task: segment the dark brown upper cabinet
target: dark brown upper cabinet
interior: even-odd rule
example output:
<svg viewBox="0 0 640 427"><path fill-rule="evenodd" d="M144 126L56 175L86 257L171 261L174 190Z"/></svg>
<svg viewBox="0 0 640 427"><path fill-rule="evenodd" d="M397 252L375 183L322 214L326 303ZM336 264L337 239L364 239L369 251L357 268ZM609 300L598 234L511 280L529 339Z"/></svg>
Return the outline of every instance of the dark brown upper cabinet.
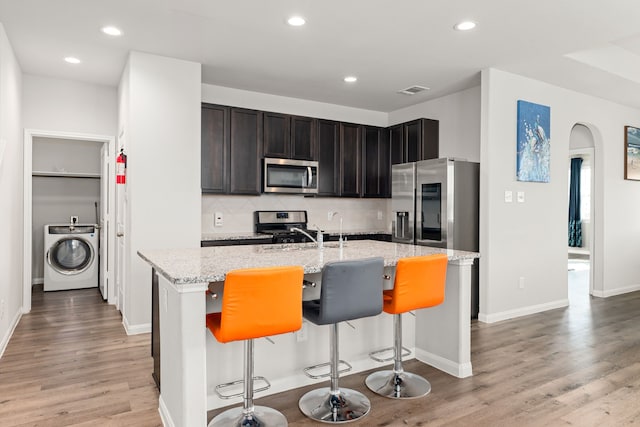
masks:
<svg viewBox="0 0 640 427"><path fill-rule="evenodd" d="M360 197L361 193L361 157L361 138L362 126L354 124L344 123L340 123L340 178L339 182L340 188L340 196L347 197Z"/></svg>
<svg viewBox="0 0 640 427"><path fill-rule="evenodd" d="M317 157L319 164L318 179L318 195L325 196L339 196L339 187L338 182L340 166L340 122L318 119L317 122L317 145Z"/></svg>
<svg viewBox="0 0 640 427"><path fill-rule="evenodd" d="M317 156L315 147L316 139L315 130L316 122L313 118L288 115L284 114L265 112L263 126L263 153L265 157L283 158L303 160L316 160Z"/></svg>
<svg viewBox="0 0 640 427"><path fill-rule="evenodd" d="M203 193L224 193L228 191L228 168L230 137L229 127L230 111L230 107L220 106L208 104L203 104L201 110L201 187Z"/></svg>
<svg viewBox="0 0 640 427"><path fill-rule="evenodd" d="M439 121L435 120L422 118L390 127L389 132L391 148L391 163L396 164L438 158L439 154Z"/></svg>
<svg viewBox="0 0 640 427"><path fill-rule="evenodd" d="M363 157L362 168L363 184L362 195L366 198L386 198L390 197L390 169L391 165L390 158L390 149L389 130L370 126L363 126L362 137Z"/></svg>
<svg viewBox="0 0 640 427"><path fill-rule="evenodd" d="M236 194L244 194L253 195L260 194L261 189L260 162L260 150L262 138L262 112L256 111L202 103L201 113L201 185L203 193Z"/></svg>
<svg viewBox="0 0 640 427"><path fill-rule="evenodd" d="M229 193L234 194L241 194L256 195L261 193L261 166L260 162L261 156L262 128L262 113L258 111L235 108L231 108L230 118L230 164Z"/></svg>

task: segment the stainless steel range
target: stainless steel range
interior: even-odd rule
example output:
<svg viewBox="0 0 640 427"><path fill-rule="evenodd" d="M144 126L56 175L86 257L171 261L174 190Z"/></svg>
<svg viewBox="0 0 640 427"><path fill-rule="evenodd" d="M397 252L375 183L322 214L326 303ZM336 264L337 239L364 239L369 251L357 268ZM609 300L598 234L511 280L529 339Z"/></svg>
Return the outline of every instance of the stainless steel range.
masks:
<svg viewBox="0 0 640 427"><path fill-rule="evenodd" d="M272 235L273 237L272 243L299 243L312 241L305 233L315 236L317 232L316 230L309 230L307 227L307 211L254 211L255 223L255 229L256 233Z"/></svg>

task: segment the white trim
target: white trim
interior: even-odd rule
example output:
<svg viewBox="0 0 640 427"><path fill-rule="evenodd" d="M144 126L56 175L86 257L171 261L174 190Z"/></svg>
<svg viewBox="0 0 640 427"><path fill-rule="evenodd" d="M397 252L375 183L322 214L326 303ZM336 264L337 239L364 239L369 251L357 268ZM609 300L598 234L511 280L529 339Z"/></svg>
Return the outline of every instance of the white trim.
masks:
<svg viewBox="0 0 640 427"><path fill-rule="evenodd" d="M23 207L24 211L23 234L23 290L22 309L23 313L29 313L31 309L32 275L32 164L32 146L34 137L66 139L101 142L108 144L109 152L115 152L115 136L66 132L31 129L24 129L23 166ZM115 231L111 229L107 240L109 244L115 241ZM109 271L109 279L108 283L114 283L113 278L113 267ZM108 179L113 187L113 191L115 191L115 181L108 177L102 177L102 179ZM110 297L114 287L112 285L108 291ZM113 224L114 215L111 211L110 220ZM110 304L113 298L109 298Z"/></svg>
<svg viewBox="0 0 640 427"><path fill-rule="evenodd" d="M32 285L44 284L44 278L33 278L32 281Z"/></svg>
<svg viewBox="0 0 640 427"><path fill-rule="evenodd" d="M122 323L124 328L127 335L135 335L147 333L151 333L151 323L133 325L128 322L127 318L123 315Z"/></svg>
<svg viewBox="0 0 640 427"><path fill-rule="evenodd" d="M175 427L175 424L172 419L170 413L167 408L162 397L162 395L160 395L159 400L159 404L158 411L160 415L160 417L164 427Z"/></svg>
<svg viewBox="0 0 640 427"><path fill-rule="evenodd" d="M620 288L610 289L602 291L598 291L594 290L592 294L593 296L601 298L605 298L609 297L628 293L638 291L640 290L640 284L634 285Z"/></svg>
<svg viewBox="0 0 640 427"><path fill-rule="evenodd" d="M19 310L14 317L5 335L0 343L0 359L4 353L11 337L12 337L13 333L19 322L23 313Z"/></svg>
<svg viewBox="0 0 640 427"><path fill-rule="evenodd" d="M416 359L458 378L464 378L472 376L472 366L471 362L464 363L460 364L450 360L418 348L415 349Z"/></svg>
<svg viewBox="0 0 640 427"><path fill-rule="evenodd" d="M500 321L538 313L554 309L566 307L570 304L568 299L563 299L561 300L554 301L547 303L529 306L512 310L509 310L492 314L488 314L480 313L478 319L480 321L486 323L494 323Z"/></svg>

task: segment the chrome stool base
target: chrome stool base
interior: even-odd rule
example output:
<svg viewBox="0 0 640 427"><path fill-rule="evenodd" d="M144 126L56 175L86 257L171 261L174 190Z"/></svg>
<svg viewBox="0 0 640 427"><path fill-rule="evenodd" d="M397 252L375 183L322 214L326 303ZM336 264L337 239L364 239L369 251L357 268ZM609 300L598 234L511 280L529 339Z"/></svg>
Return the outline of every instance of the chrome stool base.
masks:
<svg viewBox="0 0 640 427"><path fill-rule="evenodd" d="M334 424L340 424L355 421L363 417L369 413L371 407L369 399L360 392L350 389L341 388L338 394L331 394L329 386L324 388L317 389L307 392L299 401L299 407L303 414L308 417L317 421Z"/></svg>
<svg viewBox="0 0 640 427"><path fill-rule="evenodd" d="M431 390L431 385L426 379L416 374L405 372L397 373L391 370L385 370L372 373L366 378L365 383L370 390L385 397L400 399L409 399L422 397L428 394Z"/></svg>
<svg viewBox="0 0 640 427"><path fill-rule="evenodd" d="M233 408L223 412L214 417L208 425L208 427L287 427L288 423L284 415L275 409L261 406L254 406L253 412L249 414L244 415L244 408L240 407Z"/></svg>

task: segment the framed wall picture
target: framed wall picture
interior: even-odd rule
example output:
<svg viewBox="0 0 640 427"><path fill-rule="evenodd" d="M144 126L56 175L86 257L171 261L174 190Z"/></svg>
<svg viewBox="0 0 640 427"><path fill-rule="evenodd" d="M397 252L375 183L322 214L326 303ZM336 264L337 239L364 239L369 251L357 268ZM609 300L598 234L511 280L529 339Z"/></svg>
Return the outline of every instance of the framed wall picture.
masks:
<svg viewBox="0 0 640 427"><path fill-rule="evenodd" d="M517 100L517 159L516 172L518 181L533 182L550 182L550 107L521 100Z"/></svg>
<svg viewBox="0 0 640 427"><path fill-rule="evenodd" d="M629 126L625 126L625 156L624 179L631 180L640 180L640 128Z"/></svg>

